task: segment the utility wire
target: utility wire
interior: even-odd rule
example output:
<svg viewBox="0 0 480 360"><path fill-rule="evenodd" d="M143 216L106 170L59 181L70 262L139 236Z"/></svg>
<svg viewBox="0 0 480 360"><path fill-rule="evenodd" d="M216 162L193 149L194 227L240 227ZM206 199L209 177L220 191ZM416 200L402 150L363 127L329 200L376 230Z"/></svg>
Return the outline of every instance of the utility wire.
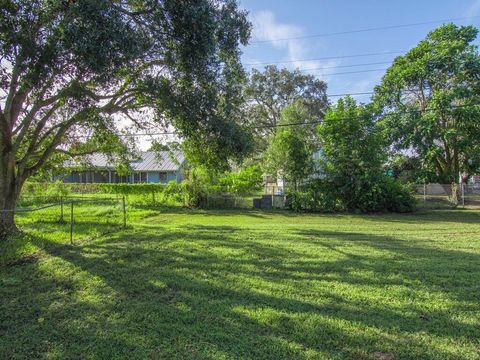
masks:
<svg viewBox="0 0 480 360"><path fill-rule="evenodd" d="M315 74L318 75L325 76L340 75L349 74L360 73L371 72L380 71L384 71L388 69L389 68L380 68L378 69L371 69L352 71L345 72L331 73L325 73Z"/></svg>
<svg viewBox="0 0 480 360"><path fill-rule="evenodd" d="M452 105L447 108L426 108L422 110L413 110L400 111L396 114L422 113L439 110L463 108L473 107L480 106L480 103L473 103L475 104ZM313 125L323 123L323 119L318 121L292 123L284 124L266 125L250 127L250 129L260 129L282 127L294 126ZM152 136L173 135L179 135L174 132L164 132L162 133L145 133L123 134L117 134L117 136L122 137ZM373 94L373 92L366 92L364 93L343 94L329 95L332 96L354 95ZM352 119L352 117L342 117L343 120ZM89 137L86 135L82 135L78 137Z"/></svg>
<svg viewBox="0 0 480 360"><path fill-rule="evenodd" d="M404 51L390 51L386 52L368 53L350 55L334 56L305 59L289 60L280 61L262 62L250 63L244 64L245 66L268 65L278 64L285 63L290 63L310 61L330 60L335 59L353 58L360 57L376 56L396 54L401 54L406 52Z"/></svg>
<svg viewBox="0 0 480 360"><path fill-rule="evenodd" d="M370 92L362 92L350 93L332 94L328 94L327 97L338 97L349 96L353 96L370 95L375 93L372 91L368 91Z"/></svg>
<svg viewBox="0 0 480 360"><path fill-rule="evenodd" d="M473 19L480 18L480 16L472 16L468 17L464 17L444 19L413 23L406 24L392 25L387 26L366 28L346 31L335 32L301 36L263 40L254 41L249 44L258 44L274 42L283 41L303 39L313 38L320 37L325 37L349 34L358 33L370 32L382 30L395 29L412 27L426 25L456 21L468 20Z"/></svg>
<svg viewBox="0 0 480 360"><path fill-rule="evenodd" d="M391 61L387 62L374 62L357 64L343 65L324 67L314 68L298 69L298 71L302 72L307 71L311 71L329 69L343 68L358 67L362 66L379 65L384 65L391 64Z"/></svg>
<svg viewBox="0 0 480 360"><path fill-rule="evenodd" d="M160 133L144 133L122 134L115 134L119 137L124 137L143 136L152 136L173 135L177 135L177 133L173 132L164 132ZM333 97L354 96L370 95L375 93L372 91L368 92L359 92L347 93L331 94L327 94L326 97L328 98ZM91 137L91 135L75 135L75 137L80 138L84 138Z"/></svg>
<svg viewBox="0 0 480 360"><path fill-rule="evenodd" d="M323 120L318 120L320 121L302 122L284 124L266 125L254 127L250 129L272 128L279 127L298 126L319 124L323 122ZM411 113L415 114L422 113L439 110L445 110L446 108L440 108L426 108L422 110L413 110L415 109L409 110L396 112L396 114L407 114ZM480 103L473 104L451 105L448 109L452 110L458 108L465 108L479 106ZM338 119L344 120L353 119L352 117L342 117Z"/></svg>

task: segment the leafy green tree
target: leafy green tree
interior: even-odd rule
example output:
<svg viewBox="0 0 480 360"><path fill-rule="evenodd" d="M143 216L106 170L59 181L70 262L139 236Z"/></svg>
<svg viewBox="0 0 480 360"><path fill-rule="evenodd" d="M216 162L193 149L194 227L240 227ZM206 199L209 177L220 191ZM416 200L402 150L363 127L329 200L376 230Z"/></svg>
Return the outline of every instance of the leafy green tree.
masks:
<svg viewBox="0 0 480 360"><path fill-rule="evenodd" d="M436 174L427 168L427 169L424 168L421 159L417 156L409 156L402 154L395 154L388 160L388 167L392 172L393 177L402 183L407 184L409 183L414 184L420 184L422 183L436 181Z"/></svg>
<svg viewBox="0 0 480 360"><path fill-rule="evenodd" d="M383 111L383 123L389 133L390 139L397 149L413 149L420 158L426 170L435 171L438 182L455 182L461 172L464 179L480 169L480 105L480 55L474 42L477 36L478 30L471 26L456 26L448 23L429 33L427 37L403 56L397 57L384 76L380 85L376 87L374 101Z"/></svg>
<svg viewBox="0 0 480 360"><path fill-rule="evenodd" d="M282 112L288 105L301 102L305 108L309 115L309 120L313 122L320 121L323 117L328 106L328 100L326 96L326 91L327 87L326 83L316 78L312 75L303 73L298 70L290 71L286 69L279 69L275 66L270 65L262 72L255 69L252 71L246 91L246 110L245 117L247 121L254 129L254 133L257 137L259 150L264 150L267 145L267 139L269 135L274 135L277 130L277 125L281 122L282 116ZM312 134L315 134L315 125L311 125L310 129Z"/></svg>
<svg viewBox="0 0 480 360"><path fill-rule="evenodd" d="M370 106L358 105L351 97L339 100L337 104L328 111L323 122L318 128L322 149L321 165L324 178L321 181L323 185L323 191L333 196L340 205L340 209L351 211L410 211L414 204L414 199L408 192L392 179L387 177L384 165L387 159L387 146L380 127L375 123L375 115Z"/></svg>
<svg viewBox="0 0 480 360"><path fill-rule="evenodd" d="M282 113L282 119L279 124L280 126L276 133L271 136L271 141L265 155L265 167L268 172L275 176L281 176L287 184L292 186L296 190L298 185L312 173L313 169L313 152L312 143L309 138L309 132L302 126L295 125L287 126L291 124L307 122L306 113L301 111L301 107L294 103L286 107Z"/></svg>
<svg viewBox="0 0 480 360"><path fill-rule="evenodd" d="M157 0L122 1L118 0L3 0L0 4L0 209L13 209L25 181L54 160L62 162L61 156L78 156L100 151L106 152L119 151L130 144L116 135L119 115L131 120L137 128L144 129L155 122L161 125L172 125L180 137L187 140L190 153L196 154L196 160L224 166L230 158L242 155L249 147L248 139L236 121L235 115L241 100L241 85L245 75L239 60L239 43L246 44L251 30L244 11L239 11L236 0L209 1ZM1 217L0 232L7 233L14 228L13 213Z"/></svg>
<svg viewBox="0 0 480 360"><path fill-rule="evenodd" d="M258 165L252 165L254 166L249 166L237 172L230 172L219 178L219 182L221 186L225 187L227 191L236 194L243 195L255 192L261 190L263 183L262 171Z"/></svg>

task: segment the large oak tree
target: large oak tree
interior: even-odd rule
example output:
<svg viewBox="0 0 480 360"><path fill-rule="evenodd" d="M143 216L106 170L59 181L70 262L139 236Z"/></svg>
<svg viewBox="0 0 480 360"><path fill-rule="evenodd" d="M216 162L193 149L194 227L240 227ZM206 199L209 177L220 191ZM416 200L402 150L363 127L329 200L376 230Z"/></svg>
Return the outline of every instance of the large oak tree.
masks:
<svg viewBox="0 0 480 360"><path fill-rule="evenodd" d="M380 84L376 89L374 99L383 111L383 121L391 140L398 149L406 149L414 152L423 162L424 170L433 170L437 175L437 180L444 182L456 182L460 172L464 182L468 176L480 169L480 55L474 42L477 36L478 30L471 26L458 27L452 24L446 24L429 33L427 37L403 56L398 57L387 71Z"/></svg>
<svg viewBox="0 0 480 360"><path fill-rule="evenodd" d="M322 120L329 104L326 93L327 84L310 74L305 74L298 70L280 69L273 65L269 65L262 71L253 68L246 91L246 112L245 117L257 138L257 146L260 150L264 150L268 144L268 138L276 133L282 118L282 111L291 104L300 103L308 114L308 119L312 122L312 126L306 128L315 136L316 123Z"/></svg>
<svg viewBox="0 0 480 360"><path fill-rule="evenodd" d="M250 27L245 13L239 10L234 0L0 0L0 209L14 209L23 184L31 176L46 166L53 159L61 155L77 156L98 151L112 151L126 145L116 136L119 114L141 127L152 121L173 126L199 160L222 165L233 155L243 154L249 143L233 117L239 104L240 82L244 75L239 60L239 44L248 42ZM0 222L0 231L3 235L14 229L13 212L3 212Z"/></svg>

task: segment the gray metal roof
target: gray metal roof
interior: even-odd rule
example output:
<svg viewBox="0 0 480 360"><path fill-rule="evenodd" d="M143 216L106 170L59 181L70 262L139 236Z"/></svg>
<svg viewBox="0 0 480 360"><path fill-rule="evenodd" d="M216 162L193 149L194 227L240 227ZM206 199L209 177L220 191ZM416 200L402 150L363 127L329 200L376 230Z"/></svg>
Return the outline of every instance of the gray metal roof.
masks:
<svg viewBox="0 0 480 360"><path fill-rule="evenodd" d="M184 154L180 151L171 151L173 152L163 151L155 152L151 151L141 152L139 159L135 159L130 162L130 165L133 171L177 171L184 162L185 161ZM87 162L93 167L104 168L114 168L115 166L105 154L96 154L95 155L89 156Z"/></svg>

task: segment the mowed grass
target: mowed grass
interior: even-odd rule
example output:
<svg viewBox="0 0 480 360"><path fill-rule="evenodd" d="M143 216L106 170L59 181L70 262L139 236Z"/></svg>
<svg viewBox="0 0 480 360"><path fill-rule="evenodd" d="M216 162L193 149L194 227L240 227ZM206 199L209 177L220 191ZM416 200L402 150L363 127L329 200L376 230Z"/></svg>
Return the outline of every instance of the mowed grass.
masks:
<svg viewBox="0 0 480 360"><path fill-rule="evenodd" d="M388 359L480 359L480 212L465 210L430 211L407 215L310 215L281 212L233 211L172 211L134 218L129 229L94 238L86 237L72 246L66 241L52 240L54 233L35 231L35 236L23 241L42 249L35 255L0 267L0 358L112 359Z"/></svg>

